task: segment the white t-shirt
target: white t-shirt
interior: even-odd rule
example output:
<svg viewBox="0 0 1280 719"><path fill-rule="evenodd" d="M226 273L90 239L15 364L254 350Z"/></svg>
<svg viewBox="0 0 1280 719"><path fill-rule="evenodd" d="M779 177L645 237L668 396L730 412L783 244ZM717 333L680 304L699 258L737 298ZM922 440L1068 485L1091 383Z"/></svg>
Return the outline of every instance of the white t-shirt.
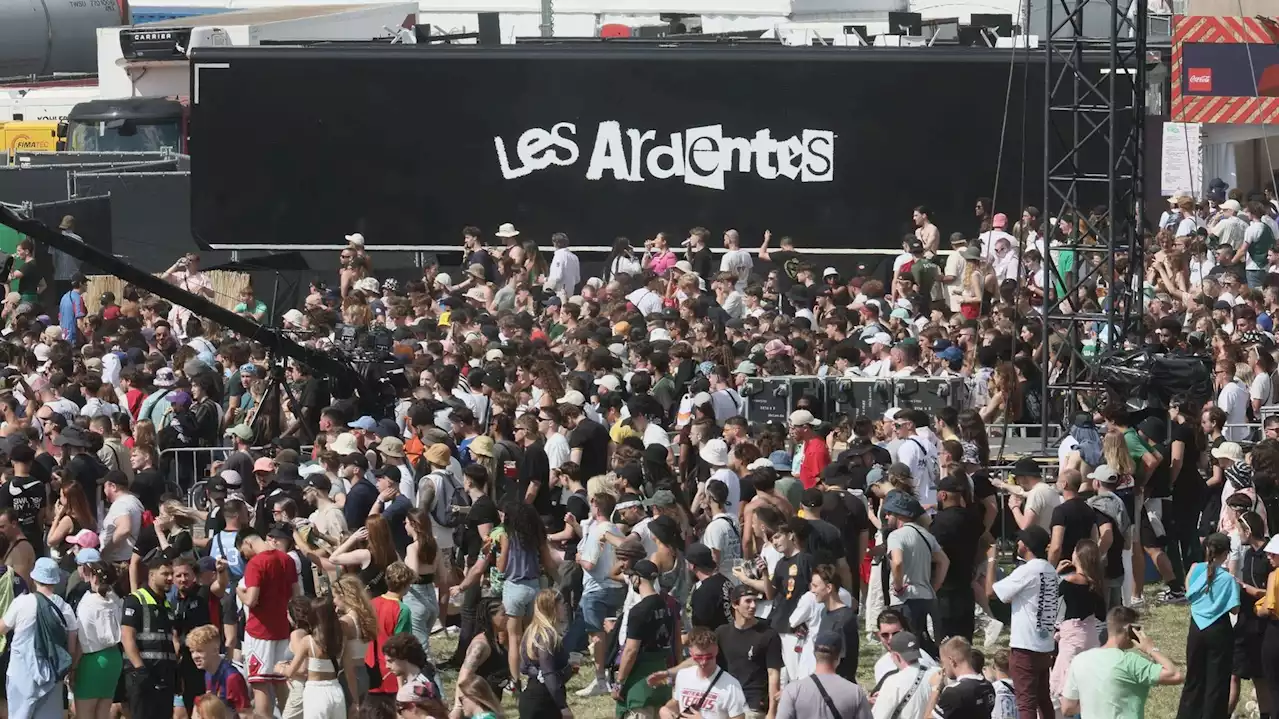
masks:
<svg viewBox="0 0 1280 719"><path fill-rule="evenodd" d="M736 583L732 573L734 562L742 557L742 549L740 531L736 522L730 514L722 513L715 516L708 524L704 530L702 538L702 543L709 548L720 552L720 557L718 569L720 573Z"/></svg>
<svg viewBox="0 0 1280 719"><path fill-rule="evenodd" d="M999 679L992 682L995 693L995 700L990 719L1017 719L1016 696L1014 692L1011 679Z"/></svg>
<svg viewBox="0 0 1280 719"><path fill-rule="evenodd" d="M740 478L732 470L723 467L711 473L707 481L716 480L725 484L728 491L725 510L729 515L734 517L738 516L738 512L741 495Z"/></svg>
<svg viewBox="0 0 1280 719"><path fill-rule="evenodd" d="M1055 645L1054 636L1059 611L1058 575L1052 566L1044 559L1036 558L1018 567L1008 576L996 583L992 589L1000 600L1010 604L1012 609L1010 648L1045 653L1053 652Z"/></svg>
<svg viewBox="0 0 1280 719"><path fill-rule="evenodd" d="M937 467L937 450L929 438L917 435L901 441L897 449L898 461L910 468L918 499L924 505L937 505L936 486L939 478L932 470Z"/></svg>
<svg viewBox="0 0 1280 719"><path fill-rule="evenodd" d="M720 271L736 274L738 278L735 284L737 290L744 290L754 265L751 254L744 249L728 250L722 257L720 265Z"/></svg>
<svg viewBox="0 0 1280 719"><path fill-rule="evenodd" d="M29 593L15 598L9 606L3 616L3 621L6 626L15 633L15 644L20 641L18 637L34 630L37 614L37 599L35 594ZM80 627L76 614L62 597L55 595L49 598L62 614L68 632L78 632Z"/></svg>
<svg viewBox="0 0 1280 719"><path fill-rule="evenodd" d="M647 517L632 527L632 534L640 538L645 551L646 556L651 556L657 549L657 544L649 528L649 524L652 520L652 517Z"/></svg>
<svg viewBox="0 0 1280 719"><path fill-rule="evenodd" d="M631 304L635 306L642 315L646 316L661 312L663 308L662 296L658 293L645 287L642 287L628 294L626 298Z"/></svg>
<svg viewBox="0 0 1280 719"><path fill-rule="evenodd" d="M550 470L555 470L570 459L570 455L571 451L566 438L561 434L557 432L546 439L544 450L547 456Z"/></svg>
<svg viewBox="0 0 1280 719"><path fill-rule="evenodd" d="M917 664L901 670L886 679L880 690L873 707L873 719L891 719L896 708L901 704L902 708L897 715L897 719L922 719L931 692L930 681L933 674L939 672L939 668L927 668Z"/></svg>
<svg viewBox="0 0 1280 719"><path fill-rule="evenodd" d="M1041 481L1030 491L1024 499L1024 511L1034 511L1036 515L1036 524L1052 534L1052 514L1054 509L1062 503L1062 498L1053 485Z"/></svg>
<svg viewBox="0 0 1280 719"><path fill-rule="evenodd" d="M1271 376L1265 373L1258 373L1254 378L1250 386L1250 399L1260 400L1264 405L1273 403L1274 391L1274 385Z"/></svg>
<svg viewBox="0 0 1280 719"><path fill-rule="evenodd" d="M615 525L609 523L593 522L579 544L579 558L594 563L593 569L583 572L583 593L621 587L621 582L608 578L615 564L615 549L610 543L600 541L605 534L622 535Z"/></svg>
<svg viewBox="0 0 1280 719"><path fill-rule="evenodd" d="M1249 391L1242 383L1233 380L1220 391L1215 404L1227 414L1226 425L1240 425L1247 422L1247 407L1249 403ZM1241 426L1226 426L1222 432L1229 441L1237 442L1247 439L1250 428Z"/></svg>
<svg viewBox="0 0 1280 719"><path fill-rule="evenodd" d="M660 426L653 423L647 425L642 437L643 444L647 447L656 444L665 447L670 447L670 438L664 429Z"/></svg>
<svg viewBox="0 0 1280 719"><path fill-rule="evenodd" d="M144 509L137 497L131 494L124 494L117 498L111 505L103 520L100 532L100 547L105 548L102 552L102 560L110 562L126 562L130 560L142 525L142 516ZM114 534L116 525L126 514L131 519L131 531L129 536L114 546L109 546L111 538Z"/></svg>
<svg viewBox="0 0 1280 719"><path fill-rule="evenodd" d="M691 666L677 672L671 697L677 702L682 715L687 709L692 716L700 716L704 719L727 719L744 715L747 709L745 697L739 681L727 673L717 669L713 671L714 685L711 684L711 678L703 678L698 667ZM701 700L700 714L693 709L698 705Z"/></svg>
<svg viewBox="0 0 1280 719"><path fill-rule="evenodd" d="M873 676L875 684L879 684L883 680L885 676L897 670L897 666L891 653L886 652L879 657L875 663L873 669ZM928 669L938 668L938 664L936 660L925 652L921 650L919 665Z"/></svg>
<svg viewBox="0 0 1280 719"><path fill-rule="evenodd" d="M982 234L980 239L981 243L983 257L990 261L994 262L995 256L995 245L998 240L1002 238L1006 239L1009 243L1010 247L1016 249L1019 243L1015 237L1002 230L993 230Z"/></svg>

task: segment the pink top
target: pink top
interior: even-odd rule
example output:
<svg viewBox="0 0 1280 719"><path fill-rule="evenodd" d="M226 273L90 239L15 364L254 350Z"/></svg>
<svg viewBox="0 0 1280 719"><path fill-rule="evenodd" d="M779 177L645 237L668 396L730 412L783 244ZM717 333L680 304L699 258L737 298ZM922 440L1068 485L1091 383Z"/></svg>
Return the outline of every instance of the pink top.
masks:
<svg viewBox="0 0 1280 719"><path fill-rule="evenodd" d="M676 254L670 250L667 250L656 254L651 258L649 268L654 274L661 275L675 266L678 260Z"/></svg>

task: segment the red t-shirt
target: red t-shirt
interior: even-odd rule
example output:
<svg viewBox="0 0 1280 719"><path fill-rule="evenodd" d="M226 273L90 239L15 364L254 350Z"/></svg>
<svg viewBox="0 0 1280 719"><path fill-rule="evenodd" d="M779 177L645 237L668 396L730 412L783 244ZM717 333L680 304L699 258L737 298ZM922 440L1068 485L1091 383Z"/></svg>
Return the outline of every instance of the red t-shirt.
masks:
<svg viewBox="0 0 1280 719"><path fill-rule="evenodd" d="M257 587L261 590L255 606L249 610L245 633L254 638L268 640L284 640L290 637L290 627L287 615L287 604L293 594L293 585L297 578L296 565L288 555L278 550L272 549L257 554L246 564L243 578L245 587Z"/></svg>
<svg viewBox="0 0 1280 719"><path fill-rule="evenodd" d="M402 603L384 596L372 598L372 604L375 614L377 633L377 640L368 642L366 653L366 665L377 670L382 677L381 686L368 690L374 694L396 694L399 688L398 681L395 675L391 673L387 665L383 647L388 639L395 634L401 618Z"/></svg>
<svg viewBox="0 0 1280 719"><path fill-rule="evenodd" d="M831 460L829 451L824 438L812 437L805 441L803 448L803 457L799 477L805 489L814 488L822 472Z"/></svg>

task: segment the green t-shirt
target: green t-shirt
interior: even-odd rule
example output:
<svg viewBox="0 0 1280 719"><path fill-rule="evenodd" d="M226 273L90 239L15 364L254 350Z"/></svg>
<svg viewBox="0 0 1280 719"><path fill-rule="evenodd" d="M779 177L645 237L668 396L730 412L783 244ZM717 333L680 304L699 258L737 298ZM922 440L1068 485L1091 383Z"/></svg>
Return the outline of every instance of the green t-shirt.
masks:
<svg viewBox="0 0 1280 719"><path fill-rule="evenodd" d="M1135 652L1111 648L1099 648L1086 651L1076 656L1072 661L1062 696L1079 702L1081 716L1091 719L1144 719L1145 705L1150 689L1158 683L1162 670L1160 665Z"/></svg>
<svg viewBox="0 0 1280 719"><path fill-rule="evenodd" d="M1152 451L1150 447L1138 434L1135 428L1128 428L1124 434L1124 438L1127 449L1130 455L1134 460L1140 471L1142 467L1142 457L1146 454Z"/></svg>

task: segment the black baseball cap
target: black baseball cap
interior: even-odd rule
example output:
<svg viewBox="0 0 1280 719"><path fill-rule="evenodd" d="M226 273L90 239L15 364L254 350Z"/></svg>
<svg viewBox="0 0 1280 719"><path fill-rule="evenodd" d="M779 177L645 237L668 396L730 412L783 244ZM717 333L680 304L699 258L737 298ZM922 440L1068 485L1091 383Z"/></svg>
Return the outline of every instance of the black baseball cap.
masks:
<svg viewBox="0 0 1280 719"><path fill-rule="evenodd" d="M804 491L802 495L802 499L801 503L804 508L817 509L822 507L825 493L820 489L815 488L811 488Z"/></svg>
<svg viewBox="0 0 1280 719"><path fill-rule="evenodd" d="M694 543L688 547L686 554L686 558L690 565L696 568L711 570L717 569L717 564L713 556L711 549L705 545L700 543Z"/></svg>
<svg viewBox="0 0 1280 719"><path fill-rule="evenodd" d="M1044 557L1050 544L1050 536L1047 530L1037 524L1032 524L1018 533L1017 538L1032 554L1038 557Z"/></svg>
<svg viewBox="0 0 1280 719"><path fill-rule="evenodd" d="M327 495L332 489L332 484L327 475L320 473L316 473L309 476L305 484L306 487L314 488Z"/></svg>
<svg viewBox="0 0 1280 719"><path fill-rule="evenodd" d="M661 573L655 563L648 559L642 559L635 562L630 573L642 579L651 580L657 579Z"/></svg>
<svg viewBox="0 0 1280 719"><path fill-rule="evenodd" d="M962 493L968 489L968 484L962 479L953 475L948 475L941 478L936 487L937 491L945 491L949 492Z"/></svg>
<svg viewBox="0 0 1280 719"><path fill-rule="evenodd" d="M1032 476L1040 479L1043 475L1042 466L1031 458L1023 457L1015 462L1012 466L1012 472L1014 476Z"/></svg>
<svg viewBox="0 0 1280 719"><path fill-rule="evenodd" d="M735 605L745 597L750 596L761 599L760 593L745 584L733 586L729 596L731 604Z"/></svg>

